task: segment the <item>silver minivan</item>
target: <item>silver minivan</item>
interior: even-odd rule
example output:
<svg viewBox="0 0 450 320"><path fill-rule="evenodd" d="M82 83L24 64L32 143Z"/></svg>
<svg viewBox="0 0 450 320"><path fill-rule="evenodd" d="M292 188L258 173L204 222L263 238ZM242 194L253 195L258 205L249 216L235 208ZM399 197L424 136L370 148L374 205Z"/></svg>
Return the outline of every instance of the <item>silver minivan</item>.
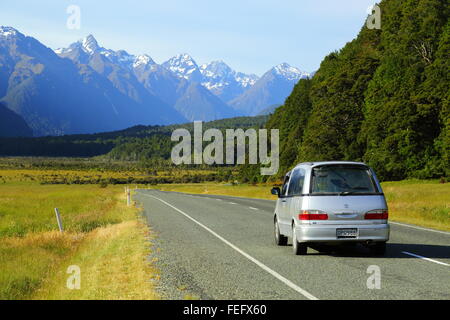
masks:
<svg viewBox="0 0 450 320"><path fill-rule="evenodd" d="M373 170L365 164L360 162L332 161L328 162L301 163L286 174L282 188L276 187L272 189L272 194L278 195L274 216L274 228L276 245L287 245L288 237L292 238L293 250L296 255L306 255L308 246L316 244L328 244L361 243L368 246L375 255L384 255L386 248L386 243L389 239L390 228L388 222L388 209L382 189Z"/></svg>

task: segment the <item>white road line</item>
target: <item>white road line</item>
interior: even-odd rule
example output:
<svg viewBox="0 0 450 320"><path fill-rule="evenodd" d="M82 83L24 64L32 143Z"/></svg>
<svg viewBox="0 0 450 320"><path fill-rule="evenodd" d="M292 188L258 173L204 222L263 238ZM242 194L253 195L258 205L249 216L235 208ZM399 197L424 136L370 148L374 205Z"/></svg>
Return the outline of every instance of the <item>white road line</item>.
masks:
<svg viewBox="0 0 450 320"><path fill-rule="evenodd" d="M254 258L236 246L231 243L227 240L209 228L193 218L181 210L177 208L165 201L154 196L143 194L146 196L151 197L165 204L183 215L207 231L239 253L279 280L292 289L301 294L307 298L311 300L319 300L317 298L305 290L301 288L286 278L281 275L258 260Z"/></svg>
<svg viewBox="0 0 450 320"><path fill-rule="evenodd" d="M220 199L215 199L215 200L219 201L223 201Z"/></svg>
<svg viewBox="0 0 450 320"><path fill-rule="evenodd" d="M254 210L260 210L258 208L250 207L249 208L249 209Z"/></svg>
<svg viewBox="0 0 450 320"><path fill-rule="evenodd" d="M448 266L450 266L450 265L445 263L428 258L412 253L406 251L402 251L402 253L418 258L428 261L443 265Z"/></svg>
<svg viewBox="0 0 450 320"><path fill-rule="evenodd" d="M401 223L390 221L388 222L391 224L398 225L411 228L427 231L429 231L443 234L450 235L450 232L441 231L432 229L415 226Z"/></svg>
<svg viewBox="0 0 450 320"><path fill-rule="evenodd" d="M233 202L229 202L229 204L231 204L235 205L237 204Z"/></svg>

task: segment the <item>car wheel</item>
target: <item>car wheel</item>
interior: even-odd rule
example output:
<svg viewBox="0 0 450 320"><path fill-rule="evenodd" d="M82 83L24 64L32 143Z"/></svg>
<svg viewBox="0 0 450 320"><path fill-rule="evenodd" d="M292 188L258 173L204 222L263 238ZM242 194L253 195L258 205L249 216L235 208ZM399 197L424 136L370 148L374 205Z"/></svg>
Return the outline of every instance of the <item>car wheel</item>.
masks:
<svg viewBox="0 0 450 320"><path fill-rule="evenodd" d="M386 251L386 242L379 242L377 243L376 243L370 247L370 250L374 255L381 256L385 255Z"/></svg>
<svg viewBox="0 0 450 320"><path fill-rule="evenodd" d="M307 248L306 244L300 243L297 240L297 238L295 230L295 226L293 224L292 229L292 233L293 247L293 251L295 255L306 255L307 253Z"/></svg>
<svg viewBox="0 0 450 320"><path fill-rule="evenodd" d="M280 246L284 246L288 244L287 243L288 238L280 233L279 227L277 219L275 219L274 223L274 227L275 243Z"/></svg>

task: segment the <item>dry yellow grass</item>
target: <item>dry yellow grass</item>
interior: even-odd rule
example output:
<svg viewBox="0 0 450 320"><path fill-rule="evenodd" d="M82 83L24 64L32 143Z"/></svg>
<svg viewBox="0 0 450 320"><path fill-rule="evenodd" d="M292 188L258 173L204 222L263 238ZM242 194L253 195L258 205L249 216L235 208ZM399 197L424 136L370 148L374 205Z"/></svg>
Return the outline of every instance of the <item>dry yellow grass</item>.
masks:
<svg viewBox="0 0 450 320"><path fill-rule="evenodd" d="M145 261L149 248L147 225L139 223L137 209L127 207L122 186L110 186L101 189L98 185L40 185L36 182L16 182L0 183L0 299L67 299L131 299L158 298L148 278L158 275ZM66 291L67 265L78 264L82 268L85 290ZM64 233L58 231L53 207L60 207L63 219Z"/></svg>
<svg viewBox="0 0 450 320"><path fill-rule="evenodd" d="M146 227L136 220L105 227L98 228L89 233L75 254L64 262L62 266L50 280L34 294L33 299L103 299L107 300L130 299L159 299L150 280L158 277L158 272L150 264L147 259L150 250L145 231ZM80 289L69 289L66 285L67 278L71 276L65 272L70 265L77 265L80 269Z"/></svg>

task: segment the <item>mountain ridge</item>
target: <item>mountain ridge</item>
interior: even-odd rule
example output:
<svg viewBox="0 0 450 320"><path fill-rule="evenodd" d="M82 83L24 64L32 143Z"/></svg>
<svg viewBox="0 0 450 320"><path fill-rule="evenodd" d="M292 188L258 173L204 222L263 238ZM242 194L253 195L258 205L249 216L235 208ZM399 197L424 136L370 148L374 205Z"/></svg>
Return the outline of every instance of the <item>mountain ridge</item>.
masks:
<svg viewBox="0 0 450 320"><path fill-rule="evenodd" d="M229 102L240 97L253 88L261 80L258 76L245 74L234 70L221 60L199 65L189 54L179 54L160 64L156 63L149 54L133 55L124 50L113 50L102 47L94 36L90 35L71 44L66 48L50 49L32 37L28 37L12 27L0 27L0 63L3 67L0 71L0 101L24 119L37 136L95 132L116 130L139 124L143 125L181 123L188 119L208 121L231 117L251 115L247 108L237 108ZM263 93L274 98L255 107L261 110L273 104L281 104L289 93L273 91ZM290 78L291 74L279 74L279 79L285 77Z"/></svg>

